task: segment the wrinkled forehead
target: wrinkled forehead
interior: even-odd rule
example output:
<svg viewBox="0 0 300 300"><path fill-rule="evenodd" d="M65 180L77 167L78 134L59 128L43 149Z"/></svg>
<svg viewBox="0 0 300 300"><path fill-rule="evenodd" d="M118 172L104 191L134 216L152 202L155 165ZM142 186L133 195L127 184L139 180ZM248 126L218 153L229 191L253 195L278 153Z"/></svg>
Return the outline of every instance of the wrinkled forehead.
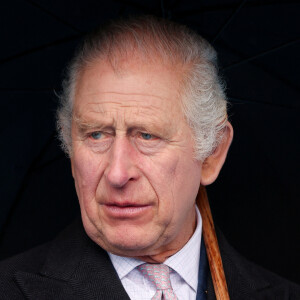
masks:
<svg viewBox="0 0 300 300"><path fill-rule="evenodd" d="M73 115L73 121L77 120L76 124L84 128L88 127L107 126L113 128L143 128L147 131L159 134L166 132L166 136L171 135L174 131L179 133L185 130L187 124L183 112L180 97L180 76L171 68L157 64L149 65L134 63L127 68L117 72L107 63L99 61L84 70L79 78L75 99L75 103Z"/></svg>
<svg viewBox="0 0 300 300"><path fill-rule="evenodd" d="M81 61L80 73L86 69L91 68L96 64L106 66L110 66L115 73L121 75L146 68L159 69L164 69L176 74L178 80L183 82L184 75L188 73L191 67L191 63L183 62L182 57L175 51L167 51L158 51L157 47L146 44L150 47L141 49L136 47L130 43L119 43L119 46L113 45L107 49L103 50L96 50L90 55L88 59Z"/></svg>
<svg viewBox="0 0 300 300"><path fill-rule="evenodd" d="M99 59L89 63L81 71L77 80L75 95L75 109L84 104L85 100L89 98L89 102L96 102L99 100L104 103L120 99L132 103L136 103L136 106L147 105L149 104L158 107L162 105L181 106L181 101L182 97L181 93L182 89L182 68L177 65L165 64L160 61L153 63L149 62L137 57L137 58L124 61L125 62L113 66L110 61ZM150 103L149 99L153 101Z"/></svg>

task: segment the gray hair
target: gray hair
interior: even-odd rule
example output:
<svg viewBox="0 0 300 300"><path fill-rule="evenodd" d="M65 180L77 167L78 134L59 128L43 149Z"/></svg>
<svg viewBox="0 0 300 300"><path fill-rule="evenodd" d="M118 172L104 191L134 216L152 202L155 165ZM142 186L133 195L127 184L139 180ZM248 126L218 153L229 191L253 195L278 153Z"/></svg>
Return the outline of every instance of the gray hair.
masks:
<svg viewBox="0 0 300 300"><path fill-rule="evenodd" d="M222 135L227 119L227 104L224 89L224 85L218 74L217 59L216 53L212 46L203 38L185 26L170 21L148 16L141 16L133 19L115 21L104 26L87 37L76 53L67 70L67 75L63 83L63 89L60 95L60 105L57 112L57 124L59 135L64 151L71 156L72 152L71 127L73 114L73 105L77 81L82 70L97 60L109 62L115 71L122 65L134 57L138 57L148 62L167 63L181 68L182 80L182 88L180 92L183 112L188 123L194 134L195 159L203 160L210 155L222 140Z"/></svg>

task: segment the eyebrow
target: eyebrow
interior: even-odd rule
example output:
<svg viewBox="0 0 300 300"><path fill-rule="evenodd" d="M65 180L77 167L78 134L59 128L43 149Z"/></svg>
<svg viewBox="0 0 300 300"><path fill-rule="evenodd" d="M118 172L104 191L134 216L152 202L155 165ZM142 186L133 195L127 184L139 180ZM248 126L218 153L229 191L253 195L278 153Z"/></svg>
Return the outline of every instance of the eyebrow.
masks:
<svg viewBox="0 0 300 300"><path fill-rule="evenodd" d="M92 121L85 120L79 117L73 116L73 120L76 124L78 129L81 134L85 133L85 132L90 130L94 130L98 129L98 130L109 127L113 128L112 123L114 122L105 122L108 124L104 124L103 122L96 121L90 120Z"/></svg>
<svg viewBox="0 0 300 300"><path fill-rule="evenodd" d="M73 118L76 123L80 134L84 134L88 131L95 130L95 131L100 130L98 131L106 130L115 131L116 129L117 128L113 125L114 121L113 120L107 121L101 121L93 120L89 121L81 119L82 118L76 117L78 118ZM130 134L132 132L136 130L144 132L147 132L155 134L159 136L166 135L168 126L163 126L161 127L156 125L155 122L151 122L147 124L143 122L135 120L133 124L131 124L130 120L129 122L125 122L126 134Z"/></svg>

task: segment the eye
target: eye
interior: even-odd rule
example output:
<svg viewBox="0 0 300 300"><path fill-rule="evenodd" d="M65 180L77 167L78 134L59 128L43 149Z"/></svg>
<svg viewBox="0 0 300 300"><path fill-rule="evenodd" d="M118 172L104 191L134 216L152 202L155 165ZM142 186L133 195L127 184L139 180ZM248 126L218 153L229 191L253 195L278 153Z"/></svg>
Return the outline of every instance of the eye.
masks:
<svg viewBox="0 0 300 300"><path fill-rule="evenodd" d="M139 131L135 136L137 138L134 140L138 150L142 153L147 155L148 154L150 155L155 153L164 144L164 140L156 135L146 132Z"/></svg>
<svg viewBox="0 0 300 300"><path fill-rule="evenodd" d="M149 140L153 139L153 136L151 134L147 133L141 133L141 137L145 140Z"/></svg>
<svg viewBox="0 0 300 300"><path fill-rule="evenodd" d="M98 131L96 132L92 132L90 135L93 139L98 140L102 137L102 133Z"/></svg>

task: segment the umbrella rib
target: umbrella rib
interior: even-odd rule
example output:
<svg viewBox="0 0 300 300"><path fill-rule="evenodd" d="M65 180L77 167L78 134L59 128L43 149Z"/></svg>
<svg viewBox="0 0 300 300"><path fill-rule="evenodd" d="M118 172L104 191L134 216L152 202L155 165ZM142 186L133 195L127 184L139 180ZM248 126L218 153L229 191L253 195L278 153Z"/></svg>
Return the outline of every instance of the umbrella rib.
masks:
<svg viewBox="0 0 300 300"><path fill-rule="evenodd" d="M60 18L59 17L48 10L46 10L46 9L35 2L31 0L26 0L27 3L37 8L45 13L58 21L63 24L69 27L78 33L79 33L81 32L82 31L73 25L67 22Z"/></svg>
<svg viewBox="0 0 300 300"><path fill-rule="evenodd" d="M29 54L40 51L48 47L61 44L75 39L81 37L82 34L75 34L75 35L65 38L61 39L48 43L32 48L16 54L6 58L0 60L0 64L6 63L13 60Z"/></svg>
<svg viewBox="0 0 300 300"><path fill-rule="evenodd" d="M275 103L267 102L263 101L259 101L243 99L229 96L226 98L230 101L228 102L233 102L241 104L247 104L245 103L252 104L261 104L265 105L274 106L287 109L293 109L297 108L296 106L286 105Z"/></svg>
<svg viewBox="0 0 300 300"><path fill-rule="evenodd" d="M299 86L294 84L294 83L289 80L281 75L277 70L272 69L262 62L257 61L253 61L252 64L254 66L261 69L262 71L266 72L271 76L276 79L280 80L281 82L285 84L290 88L295 89L293 90L299 91ZM222 41L222 47L223 47L232 53L240 57L240 58L244 58L244 54L231 46L231 45Z"/></svg>
<svg viewBox="0 0 300 300"><path fill-rule="evenodd" d="M238 14L241 9L245 4L247 1L248 0L243 0L240 4L231 15L225 23L220 29L212 41L213 45L219 37L232 21L237 14Z"/></svg>
<svg viewBox="0 0 300 300"><path fill-rule="evenodd" d="M300 41L300 37L296 39L278 46L267 50L250 57L247 58L240 61L224 67L223 69L224 71L227 70L234 68L248 62L264 56L271 53L279 50L293 45Z"/></svg>

